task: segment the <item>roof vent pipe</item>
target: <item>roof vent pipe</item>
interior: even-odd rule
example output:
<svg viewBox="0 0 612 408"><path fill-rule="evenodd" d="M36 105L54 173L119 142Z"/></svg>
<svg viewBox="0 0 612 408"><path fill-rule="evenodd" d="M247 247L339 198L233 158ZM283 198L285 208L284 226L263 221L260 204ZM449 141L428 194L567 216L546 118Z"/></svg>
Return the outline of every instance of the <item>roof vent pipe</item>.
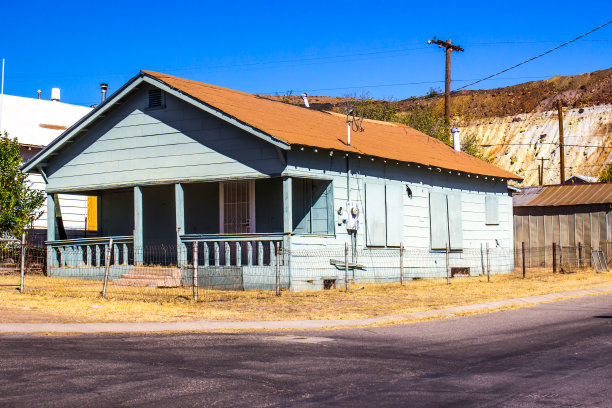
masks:
<svg viewBox="0 0 612 408"><path fill-rule="evenodd" d="M350 146L351 144L351 124L350 115L353 115L353 109L349 109L347 113L347 119L346 124L347 122L347 146Z"/></svg>
<svg viewBox="0 0 612 408"><path fill-rule="evenodd" d="M303 100L304 104L306 108L310 108L310 107L307 97L308 96L305 92L301 94L301 96Z"/></svg>
<svg viewBox="0 0 612 408"><path fill-rule="evenodd" d="M102 83L100 84L101 94L101 102L103 102L105 101L108 88L108 84L104 83Z"/></svg>
<svg viewBox="0 0 612 408"><path fill-rule="evenodd" d="M460 137L459 132L460 134L460 129L458 128L451 128L451 132L453 136L453 144L454 150L459 151L461 151L460 141Z"/></svg>
<svg viewBox="0 0 612 408"><path fill-rule="evenodd" d="M51 100L54 101L60 101L60 88L52 88L51 93Z"/></svg>
<svg viewBox="0 0 612 408"><path fill-rule="evenodd" d="M41 90L37 90L37 92L38 100L39 100L41 99L41 95L42 91Z"/></svg>

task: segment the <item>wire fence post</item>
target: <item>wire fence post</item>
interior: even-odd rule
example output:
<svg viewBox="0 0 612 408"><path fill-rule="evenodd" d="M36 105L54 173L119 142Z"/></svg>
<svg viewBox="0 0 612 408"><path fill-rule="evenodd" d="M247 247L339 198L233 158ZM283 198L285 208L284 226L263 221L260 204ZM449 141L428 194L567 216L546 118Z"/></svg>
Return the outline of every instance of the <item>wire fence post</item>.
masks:
<svg viewBox="0 0 612 408"><path fill-rule="evenodd" d="M276 296L280 296L280 243L276 241L276 292Z"/></svg>
<svg viewBox="0 0 612 408"><path fill-rule="evenodd" d="M489 244L487 241L486 246L486 259L487 277L487 281L490 282L490 265L489 248Z"/></svg>
<svg viewBox="0 0 612 408"><path fill-rule="evenodd" d="M552 264L553 270L553 274L556 274L557 265L556 260L556 243L553 242L552 245L552 254L553 260Z"/></svg>
<svg viewBox="0 0 612 408"><path fill-rule="evenodd" d="M486 272L485 267L484 254L483 245L481 242L480 247L481 263L482 275L484 276Z"/></svg>
<svg viewBox="0 0 612 408"><path fill-rule="evenodd" d="M22 233L21 246L21 253L20 274L20 293L24 293L24 286L25 264L25 258L26 254L25 243L25 232Z"/></svg>
<svg viewBox="0 0 612 408"><path fill-rule="evenodd" d="M345 287L345 291L348 292L349 290L349 286L348 259L348 243L345 242Z"/></svg>
<svg viewBox="0 0 612 408"><path fill-rule="evenodd" d="M111 237L109 240L108 249L106 254L105 263L105 273L103 289L102 293L102 297L106 297L107 286L109 274L110 265L112 252L113 250L113 240Z"/></svg>
<svg viewBox="0 0 612 408"><path fill-rule="evenodd" d="M403 243L400 243L399 253L400 257L400 284L403 285L404 285L404 271L403 254L404 250Z"/></svg>
<svg viewBox="0 0 612 408"><path fill-rule="evenodd" d="M522 276L524 280L526 276L526 271L525 252L525 242L522 242Z"/></svg>
<svg viewBox="0 0 612 408"><path fill-rule="evenodd" d="M194 302L198 302L198 242L194 240L193 245L193 296Z"/></svg>
<svg viewBox="0 0 612 408"><path fill-rule="evenodd" d="M580 243L578 243L578 268L581 269L582 267L582 244Z"/></svg>
<svg viewBox="0 0 612 408"><path fill-rule="evenodd" d="M447 284L451 285L450 284L450 280L449 263L449 245L447 242L446 247L445 253L446 263L446 276Z"/></svg>

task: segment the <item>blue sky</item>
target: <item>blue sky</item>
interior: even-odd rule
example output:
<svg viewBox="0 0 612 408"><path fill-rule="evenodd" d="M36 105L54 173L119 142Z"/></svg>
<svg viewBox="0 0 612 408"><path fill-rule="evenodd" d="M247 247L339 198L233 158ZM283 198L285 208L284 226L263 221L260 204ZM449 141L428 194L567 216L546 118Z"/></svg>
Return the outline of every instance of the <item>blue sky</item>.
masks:
<svg viewBox="0 0 612 408"><path fill-rule="evenodd" d="M38 1L4 2L2 8L3 20L0 26L0 58L6 58L5 94L34 97L38 88L48 100L52 86L61 88L63 102L87 105L99 102L99 83L108 81L111 93L142 69L152 70L254 93L302 93L339 96L369 92L373 97L401 99L426 93L430 87L444 88L444 51L425 43L435 35L464 47L466 52L453 54L453 89L498 71L542 52L612 19L612 1L585 1L540 1L488 2L317 2L214 2L196 1L102 2ZM570 75L612 67L612 24L551 54L504 74L500 78L479 84L477 88L490 88L560 75Z"/></svg>

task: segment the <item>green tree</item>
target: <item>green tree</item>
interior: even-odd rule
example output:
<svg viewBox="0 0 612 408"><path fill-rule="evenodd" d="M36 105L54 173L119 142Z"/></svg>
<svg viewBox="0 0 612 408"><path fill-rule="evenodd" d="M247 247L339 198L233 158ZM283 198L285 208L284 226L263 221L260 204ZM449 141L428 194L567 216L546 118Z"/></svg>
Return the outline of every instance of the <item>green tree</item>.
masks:
<svg viewBox="0 0 612 408"><path fill-rule="evenodd" d="M40 217L44 213L40 209L45 199L45 194L41 191L32 189L25 173L20 170L23 162L19 153L20 147L16 139L10 139L6 133L0 139L0 234L6 234L19 238L27 226Z"/></svg>
<svg viewBox="0 0 612 408"><path fill-rule="evenodd" d="M598 178L599 183L600 182L612 182L612 163L610 163L606 169L602 171Z"/></svg>

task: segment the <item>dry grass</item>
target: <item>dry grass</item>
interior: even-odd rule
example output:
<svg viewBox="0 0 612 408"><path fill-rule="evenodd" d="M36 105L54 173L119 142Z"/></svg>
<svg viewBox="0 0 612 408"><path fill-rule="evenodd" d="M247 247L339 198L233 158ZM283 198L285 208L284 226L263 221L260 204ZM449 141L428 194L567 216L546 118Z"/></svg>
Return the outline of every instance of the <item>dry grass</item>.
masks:
<svg viewBox="0 0 612 408"><path fill-rule="evenodd" d="M527 279L522 279L519 273L492 276L490 283L485 277L458 278L452 280L449 286L444 279L411 281L404 286L397 284L377 284L353 285L349 293L339 290L291 292L284 291L281 297L276 297L273 291L200 291L200 302L194 304L189 298L191 292L187 289L120 288L109 286L109 299L100 298L101 282L33 276L26 277L26 292L22 295L12 288L0 287L0 321L55 321L78 322L109 321L233 320L281 320L362 318L450 307L527 296L581 289L612 284L612 273L597 274L588 270L573 274L553 274L548 270L529 270ZM0 284L17 282L15 277L0 276Z"/></svg>

